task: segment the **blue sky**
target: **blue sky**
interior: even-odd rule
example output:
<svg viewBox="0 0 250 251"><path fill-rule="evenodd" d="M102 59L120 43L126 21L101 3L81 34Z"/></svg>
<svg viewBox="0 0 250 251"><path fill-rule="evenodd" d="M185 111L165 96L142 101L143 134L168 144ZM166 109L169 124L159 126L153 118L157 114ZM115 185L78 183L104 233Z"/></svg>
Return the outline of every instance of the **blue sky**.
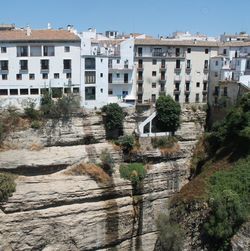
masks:
<svg viewBox="0 0 250 251"><path fill-rule="evenodd" d="M79 32L92 27L96 28L98 32L102 32L106 30L116 30L127 33L134 32L146 33L154 36L163 35L168 35L177 30L182 31L198 32L205 33L209 35L218 35L224 32L233 33L243 31L250 33L250 0L176 0L172 1L166 0L1 0L0 9L1 7L0 23L14 23L21 28L29 25L33 28L46 28L49 21L53 28L66 27L67 24L73 24Z"/></svg>

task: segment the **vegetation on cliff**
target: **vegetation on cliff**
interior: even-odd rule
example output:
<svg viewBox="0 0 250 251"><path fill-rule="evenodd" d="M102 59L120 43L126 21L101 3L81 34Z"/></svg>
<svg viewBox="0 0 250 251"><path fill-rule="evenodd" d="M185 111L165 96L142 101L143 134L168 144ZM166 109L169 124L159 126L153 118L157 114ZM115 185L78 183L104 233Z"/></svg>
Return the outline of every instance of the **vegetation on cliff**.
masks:
<svg viewBox="0 0 250 251"><path fill-rule="evenodd" d="M227 115L224 120L214 125L211 131L205 134L198 144L193 158L191 162L191 167L193 170L193 179L186 185L182 189L178 195L173 197L170 207L170 222L176 220L184 230L188 231L185 216L193 213L192 209L193 205L206 205L206 217L200 211L199 227L201 244L212 250L230 250L230 239L238 230L242 223L248 219L250 215L250 151L249 147L250 139L250 94L246 94L239 102ZM170 223L169 229L172 228ZM191 233L186 232L187 235Z"/></svg>
<svg viewBox="0 0 250 251"><path fill-rule="evenodd" d="M0 202L7 200L9 196L11 196L14 191L15 193L15 188L16 186L14 181L15 177L11 174L7 173L0 173Z"/></svg>

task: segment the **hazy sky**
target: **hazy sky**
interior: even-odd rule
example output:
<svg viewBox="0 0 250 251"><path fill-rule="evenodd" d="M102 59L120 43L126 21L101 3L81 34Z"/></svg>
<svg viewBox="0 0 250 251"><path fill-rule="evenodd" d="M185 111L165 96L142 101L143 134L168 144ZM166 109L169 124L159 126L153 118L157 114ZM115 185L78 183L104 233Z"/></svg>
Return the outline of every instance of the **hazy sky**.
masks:
<svg viewBox="0 0 250 251"><path fill-rule="evenodd" d="M46 28L49 21L53 28L66 27L67 24L73 24L79 32L92 27L96 28L98 32L102 32L106 30L116 30L127 33L134 32L146 33L154 36L163 35L168 35L175 31L182 31L199 32L211 35L218 35L224 32L233 33L243 31L250 33L250 0L176 0L172 1L166 0L1 0L0 6L1 12L0 19L0 23L14 23L21 28L29 25L33 28Z"/></svg>

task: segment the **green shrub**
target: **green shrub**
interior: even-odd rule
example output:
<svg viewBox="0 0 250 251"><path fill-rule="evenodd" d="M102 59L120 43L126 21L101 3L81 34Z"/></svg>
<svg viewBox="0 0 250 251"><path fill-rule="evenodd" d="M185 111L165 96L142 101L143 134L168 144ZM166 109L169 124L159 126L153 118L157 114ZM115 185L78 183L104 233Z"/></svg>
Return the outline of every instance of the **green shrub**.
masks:
<svg viewBox="0 0 250 251"><path fill-rule="evenodd" d="M135 145L135 137L132 135L123 135L125 136L120 136L118 140L117 139L117 144L121 146L122 150L126 153L130 152L132 150Z"/></svg>
<svg viewBox="0 0 250 251"><path fill-rule="evenodd" d="M103 112L106 114L104 122L105 128L109 138L117 138L118 134L119 135L119 131L121 131L122 130L124 117L125 117L122 109L118 104L114 103L109 103L111 104L106 105L102 108L102 112ZM118 133L114 133L115 131L118 132Z"/></svg>
<svg viewBox="0 0 250 251"><path fill-rule="evenodd" d="M157 114L156 118L157 124L157 128L165 132L175 132L178 128L180 124L180 117L181 109L180 104L174 101L170 95L166 95L168 96L161 96L157 99L156 104L156 110Z"/></svg>
<svg viewBox="0 0 250 251"><path fill-rule="evenodd" d="M3 124L0 120L0 141L1 143L4 137L5 129Z"/></svg>
<svg viewBox="0 0 250 251"><path fill-rule="evenodd" d="M41 124L42 125L40 121L36 120L35 120L31 122L31 128L36 129L37 129L41 128Z"/></svg>
<svg viewBox="0 0 250 251"><path fill-rule="evenodd" d="M126 179L130 181L131 181L132 185L136 185L135 186L139 185L141 181L145 178L146 174L146 170L143 164L141 163L130 163L132 164L125 165L121 165L120 168L120 174L121 178Z"/></svg>
<svg viewBox="0 0 250 251"><path fill-rule="evenodd" d="M164 214L160 214L157 220L157 224L159 240L159 246L160 250L165 251L181 251L183 250L184 238L184 232L181 228L180 225L170 220L169 216L168 216Z"/></svg>
<svg viewBox="0 0 250 251"><path fill-rule="evenodd" d="M165 136L161 137L157 137L151 138L151 143L154 148L169 148L171 147L178 141L176 137L170 136Z"/></svg>
<svg viewBox="0 0 250 251"><path fill-rule="evenodd" d="M39 111L35 109L35 103L31 102L33 103L30 103L30 105L24 109L24 114L29 118L33 120L38 120L40 117L40 113Z"/></svg>
<svg viewBox="0 0 250 251"><path fill-rule="evenodd" d="M9 196L11 196L14 191L15 193L15 187L14 176L10 174L6 173L0 173L0 202L5 201L7 200Z"/></svg>
<svg viewBox="0 0 250 251"><path fill-rule="evenodd" d="M101 158L101 166L104 171L110 175L113 173L114 163L114 161L111 154L109 153L108 149L106 149L101 152L100 160Z"/></svg>
<svg viewBox="0 0 250 251"><path fill-rule="evenodd" d="M210 201L211 213L207 221L204 225L204 232L207 237L209 246L212 246L213 250L230 250L230 238L236 233L240 226L250 214L250 157L236 162L232 169L228 171L218 171L210 178L209 182L210 186L209 195L212 199Z"/></svg>

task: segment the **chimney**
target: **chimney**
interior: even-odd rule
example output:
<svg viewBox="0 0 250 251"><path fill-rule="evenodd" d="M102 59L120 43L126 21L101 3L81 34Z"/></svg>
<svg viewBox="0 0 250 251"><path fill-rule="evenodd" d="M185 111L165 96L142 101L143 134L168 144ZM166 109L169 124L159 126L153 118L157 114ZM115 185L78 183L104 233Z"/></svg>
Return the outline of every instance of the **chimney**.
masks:
<svg viewBox="0 0 250 251"><path fill-rule="evenodd" d="M51 23L49 21L48 26L48 30L51 30Z"/></svg>
<svg viewBox="0 0 250 251"><path fill-rule="evenodd" d="M73 29L73 25L67 25L67 29L68 31L72 31Z"/></svg>
<svg viewBox="0 0 250 251"><path fill-rule="evenodd" d="M26 35L29 36L30 36L32 32L31 33L31 29L29 25L26 27Z"/></svg>

